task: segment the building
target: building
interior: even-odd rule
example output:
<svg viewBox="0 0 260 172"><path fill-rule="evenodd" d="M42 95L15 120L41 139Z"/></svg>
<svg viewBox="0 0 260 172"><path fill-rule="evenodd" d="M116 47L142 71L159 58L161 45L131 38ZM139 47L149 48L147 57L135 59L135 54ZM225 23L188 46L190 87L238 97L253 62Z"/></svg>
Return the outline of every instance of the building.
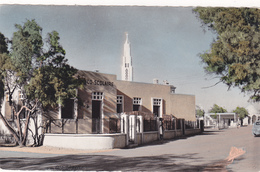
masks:
<svg viewBox="0 0 260 172"><path fill-rule="evenodd" d="M126 32L126 40L124 44L124 50L122 72L122 80L118 80L116 75L97 72L79 70L77 74L86 79L86 85L82 88L78 88L77 93L78 97L65 100L62 106L60 105L56 111L51 111L42 114L38 123L42 126L39 132L45 134L44 139L45 145L53 146L74 147L76 143L82 148L97 149L96 143L101 144L98 148L125 147L128 143L130 139L137 143L146 143L163 137L163 125L166 130L173 130L164 136L166 138L171 138L185 134L185 127L192 129L198 129L194 132L200 132L195 115L195 95L176 94L174 86L165 81L160 85L158 79L153 83L133 82L133 73L132 58L130 52L130 44L128 39L128 35ZM6 98L2 111L4 115L12 120L12 116ZM122 133L117 135L101 135L108 133ZM18 103L23 96L17 93ZM144 131L153 131L147 134L150 136L145 136ZM88 147L81 144L86 143ZM159 123L161 128L159 133ZM186 124L184 120L190 123ZM97 141L98 138L103 141ZM188 132L192 134L192 130Z"/></svg>
<svg viewBox="0 0 260 172"><path fill-rule="evenodd" d="M79 97L82 101L82 106L78 107L75 99L66 100L64 106L60 108L59 112L52 112L50 116L54 119L83 119L79 121L85 122L85 127L77 132L82 133L109 133L106 123L108 119L113 117L116 118L122 113L135 114L142 114L154 119L155 117L163 118L163 115L170 115L179 118L191 121L196 121L195 112L195 96L191 95L175 94L175 87L171 85L167 85L147 83L133 82L117 80L115 75L99 73L100 72L80 71L78 74L86 79L86 86L82 89L78 89L78 93ZM51 130L54 131L54 125Z"/></svg>
<svg viewBox="0 0 260 172"><path fill-rule="evenodd" d="M253 104L251 104L245 108L247 109L249 114L247 118L248 119L245 119L244 123L248 122L247 123L252 125L253 124L257 121L259 121L260 119L260 114L259 107L255 107Z"/></svg>
<svg viewBox="0 0 260 172"><path fill-rule="evenodd" d="M204 121L205 127L216 127L220 129L231 127L237 127L237 126L239 122L238 115L235 113L206 113L204 116Z"/></svg>

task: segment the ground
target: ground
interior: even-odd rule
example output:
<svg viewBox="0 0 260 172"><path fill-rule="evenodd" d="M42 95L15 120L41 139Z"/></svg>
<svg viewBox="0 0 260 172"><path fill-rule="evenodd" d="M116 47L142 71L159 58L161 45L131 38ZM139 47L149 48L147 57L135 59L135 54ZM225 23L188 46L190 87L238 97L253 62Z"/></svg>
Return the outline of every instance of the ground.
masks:
<svg viewBox="0 0 260 172"><path fill-rule="evenodd" d="M0 147L0 168L11 170L54 170L107 171L195 171L207 171L254 172L260 171L259 156L260 158L260 137L254 137L252 134L252 125L245 127L220 130L216 129L206 130L203 134L171 140L158 141L151 144L129 149L97 150L77 150L48 147L25 147L21 148L17 147ZM231 157L232 151L236 153L243 152L238 156L232 161L227 161L227 157Z"/></svg>
<svg viewBox="0 0 260 172"><path fill-rule="evenodd" d="M105 152L110 151L114 151L117 149L103 150L87 150L69 149L61 148L45 146L35 147L20 147L18 146L14 147L9 145L9 146L0 147L0 151L10 151L25 152L32 153L49 154L79 154L92 153Z"/></svg>

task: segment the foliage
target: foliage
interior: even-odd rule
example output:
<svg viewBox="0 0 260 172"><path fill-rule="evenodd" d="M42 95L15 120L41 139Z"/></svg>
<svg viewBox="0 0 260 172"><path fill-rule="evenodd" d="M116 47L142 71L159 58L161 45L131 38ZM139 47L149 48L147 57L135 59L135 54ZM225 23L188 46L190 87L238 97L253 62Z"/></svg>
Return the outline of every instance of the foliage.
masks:
<svg viewBox="0 0 260 172"><path fill-rule="evenodd" d="M0 41L2 49L0 55L0 75L2 79L0 81L0 92L2 93L6 90L7 94L9 94L9 103L11 106L17 123L18 131L13 128L4 117L1 113L0 116L19 144L24 146L27 135L28 125L30 118L37 118L37 109L41 109L46 112L48 110L57 108L59 104L62 104L65 99L69 98L76 97L76 89L79 87L84 85L84 80L77 76L76 78L77 70L68 64L65 56L66 52L60 44L59 42L60 38L57 31L49 32L44 45L44 42L42 36L42 28L37 24L35 20L28 20L22 25L15 24L17 31L13 33L13 37L11 43L11 50L9 53L6 47L7 43L2 40L4 36L0 36ZM24 98L20 109L16 101L12 99L13 93L18 90L22 91ZM27 115L25 130L22 133L20 115L22 111L26 111ZM0 94L1 98L2 98L4 94ZM47 46L47 50L43 48Z"/></svg>
<svg viewBox="0 0 260 172"><path fill-rule="evenodd" d="M252 8L204 8L200 7L193 10L201 21L202 24L217 34L217 38L212 42L210 50L199 55L206 66L205 67L206 72L214 74L219 77L219 82L225 83L228 87L238 87L243 92L251 93L250 99L254 101L260 101L260 34L259 30L260 16L260 10Z"/></svg>
<svg viewBox="0 0 260 172"><path fill-rule="evenodd" d="M239 119L241 120L248 116L249 113L248 112L245 108L241 107L237 107L235 110L232 111L237 114L238 114Z"/></svg>
<svg viewBox="0 0 260 172"><path fill-rule="evenodd" d="M226 113L227 111L225 108L221 107L216 104L212 105L214 106L209 110L209 113Z"/></svg>
<svg viewBox="0 0 260 172"><path fill-rule="evenodd" d="M198 106L196 106L196 116L199 117L204 117L205 111Z"/></svg>
<svg viewBox="0 0 260 172"><path fill-rule="evenodd" d="M2 68L5 64L7 59L8 47L6 39L4 35L0 32L0 65ZM4 83L3 76L4 78L3 71L3 70L4 69L0 68L0 105L1 103L2 98L4 95Z"/></svg>

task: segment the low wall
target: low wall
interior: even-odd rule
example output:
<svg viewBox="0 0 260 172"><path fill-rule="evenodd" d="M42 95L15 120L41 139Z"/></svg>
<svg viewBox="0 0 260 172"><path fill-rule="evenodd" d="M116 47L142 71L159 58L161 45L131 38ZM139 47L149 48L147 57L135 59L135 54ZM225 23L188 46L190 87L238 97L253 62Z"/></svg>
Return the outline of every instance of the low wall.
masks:
<svg viewBox="0 0 260 172"><path fill-rule="evenodd" d="M144 139L143 137L143 144L149 143L155 141L159 139L158 136L158 131L152 131L150 132L144 132L143 135Z"/></svg>
<svg viewBox="0 0 260 172"><path fill-rule="evenodd" d="M195 135L201 133L201 129L186 129L185 131L185 135L188 135L186 136L191 135Z"/></svg>
<svg viewBox="0 0 260 172"><path fill-rule="evenodd" d="M182 130L177 130L176 133L176 137L179 137L183 135L183 134Z"/></svg>
<svg viewBox="0 0 260 172"><path fill-rule="evenodd" d="M164 131L163 139L164 138L165 139L171 139L175 137L176 137L176 131L174 130L166 130L168 131Z"/></svg>
<svg viewBox="0 0 260 172"><path fill-rule="evenodd" d="M43 145L46 146L59 147L64 148L85 149L96 150L101 149L105 149L122 148L126 146L126 135L124 134L45 134Z"/></svg>
<svg viewBox="0 0 260 172"><path fill-rule="evenodd" d="M137 133L137 144L139 145L149 143L155 141L159 139L158 135L158 131L153 131L149 132L144 132L143 134L141 133Z"/></svg>
<svg viewBox="0 0 260 172"><path fill-rule="evenodd" d="M167 139L165 140L170 139L171 139L182 136L183 134L182 135L182 130L175 130L177 131L173 130L168 130L164 131L163 139ZM185 135L187 135L186 132L188 130L185 130Z"/></svg>

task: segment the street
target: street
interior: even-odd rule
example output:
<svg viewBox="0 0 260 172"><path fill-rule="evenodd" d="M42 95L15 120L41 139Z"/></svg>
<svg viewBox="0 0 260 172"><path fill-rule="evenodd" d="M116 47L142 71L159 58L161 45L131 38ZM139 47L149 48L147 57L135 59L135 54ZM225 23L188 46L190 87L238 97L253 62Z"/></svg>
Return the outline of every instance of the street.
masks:
<svg viewBox="0 0 260 172"><path fill-rule="evenodd" d="M64 155L58 154L31 153L8 151L0 148L0 168L4 169L13 170L70 170L74 171L78 170L83 171L165 171L245 171L260 171L260 164L259 162L260 152L259 148L260 144L260 137L254 137L251 132L252 126L246 127L234 128L222 130L207 129L203 134L180 139L159 141L152 144L142 146L130 149L118 149L106 151L101 151L77 154L68 154ZM241 148L246 152L237 158L232 162L226 163L225 159L227 158L232 147Z"/></svg>

